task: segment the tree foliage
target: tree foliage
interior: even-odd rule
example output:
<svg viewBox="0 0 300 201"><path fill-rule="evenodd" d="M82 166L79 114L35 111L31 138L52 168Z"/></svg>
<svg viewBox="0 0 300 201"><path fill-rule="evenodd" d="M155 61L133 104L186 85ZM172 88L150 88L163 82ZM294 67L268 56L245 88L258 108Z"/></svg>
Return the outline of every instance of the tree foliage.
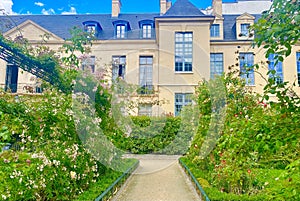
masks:
<svg viewBox="0 0 300 201"><path fill-rule="evenodd" d="M259 47L263 46L267 50L266 55L266 59L270 54L274 54L278 55L278 60L283 61L285 57L289 56L292 50L292 46L299 42L300 36L300 14L299 16L300 0L274 0L272 5L269 10L264 12L261 18L253 25L252 29L255 31L256 37L253 44Z"/></svg>

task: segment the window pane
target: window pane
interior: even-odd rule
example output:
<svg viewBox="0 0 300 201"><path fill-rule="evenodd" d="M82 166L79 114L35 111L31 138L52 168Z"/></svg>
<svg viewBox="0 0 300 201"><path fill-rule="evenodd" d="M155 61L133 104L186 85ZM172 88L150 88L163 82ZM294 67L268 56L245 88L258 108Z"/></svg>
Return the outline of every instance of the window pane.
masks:
<svg viewBox="0 0 300 201"><path fill-rule="evenodd" d="M139 106L138 115L141 116L152 116L152 105L150 104L142 104L140 105Z"/></svg>
<svg viewBox="0 0 300 201"><path fill-rule="evenodd" d="M138 91L139 94L152 94L153 92L152 71L153 73L153 57L151 56L140 56L140 63L139 72L140 70L139 77L140 87Z"/></svg>
<svg viewBox="0 0 300 201"><path fill-rule="evenodd" d="M117 25L116 28L116 37L119 38L125 38L125 33L126 29L125 25Z"/></svg>
<svg viewBox="0 0 300 201"><path fill-rule="evenodd" d="M213 24L211 27L210 32L210 36L213 37L220 37L220 25L218 24Z"/></svg>
<svg viewBox="0 0 300 201"><path fill-rule="evenodd" d="M190 72L192 71L192 67L193 47L193 36L192 32L176 32L175 35L175 71L180 72Z"/></svg>
<svg viewBox="0 0 300 201"><path fill-rule="evenodd" d="M249 30L248 30L250 26L250 24L248 23L244 23L242 24L241 25L241 36L249 36Z"/></svg>
<svg viewBox="0 0 300 201"><path fill-rule="evenodd" d="M152 33L151 35L152 27L151 25L144 25L142 26L143 34L143 38L151 38L151 37Z"/></svg>
<svg viewBox="0 0 300 201"><path fill-rule="evenodd" d="M125 78L126 62L126 57L124 56L113 56L112 59L112 80L115 81L118 79L116 78L120 78L124 79Z"/></svg>
<svg viewBox="0 0 300 201"><path fill-rule="evenodd" d="M82 70L90 70L93 74L95 71L95 60L96 62L95 56L89 56L87 57L82 60L82 66L81 64Z"/></svg>
<svg viewBox="0 0 300 201"><path fill-rule="evenodd" d="M212 80L215 76L216 75L222 75L223 71L223 53L211 53L210 56L210 76Z"/></svg>
<svg viewBox="0 0 300 201"><path fill-rule="evenodd" d="M275 78L275 82L278 83L276 84L283 83L283 77L282 62L278 61L276 65L275 66L276 60L276 54L270 54L268 58L269 63L268 68L269 71L275 70L275 74L269 74L270 78Z"/></svg>
<svg viewBox="0 0 300 201"><path fill-rule="evenodd" d="M175 96L175 116L178 116L180 113L182 109L182 107L186 106L187 105L192 103L192 94L188 93L176 93Z"/></svg>
<svg viewBox="0 0 300 201"><path fill-rule="evenodd" d="M254 71L253 67L254 63L254 57L253 53L240 53L239 57L240 63L240 70L241 78L245 79L246 83L246 85L254 85Z"/></svg>

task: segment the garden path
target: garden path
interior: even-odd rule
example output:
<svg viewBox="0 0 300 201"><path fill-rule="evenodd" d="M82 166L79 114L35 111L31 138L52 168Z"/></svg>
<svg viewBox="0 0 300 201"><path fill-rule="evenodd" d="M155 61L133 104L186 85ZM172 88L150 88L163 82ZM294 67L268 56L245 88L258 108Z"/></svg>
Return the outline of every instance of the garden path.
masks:
<svg viewBox="0 0 300 201"><path fill-rule="evenodd" d="M179 156L146 155L142 156L133 156L140 160L140 165L134 173L122 188L118 194L114 197L113 201L194 201L201 200L188 178L185 175L178 162Z"/></svg>

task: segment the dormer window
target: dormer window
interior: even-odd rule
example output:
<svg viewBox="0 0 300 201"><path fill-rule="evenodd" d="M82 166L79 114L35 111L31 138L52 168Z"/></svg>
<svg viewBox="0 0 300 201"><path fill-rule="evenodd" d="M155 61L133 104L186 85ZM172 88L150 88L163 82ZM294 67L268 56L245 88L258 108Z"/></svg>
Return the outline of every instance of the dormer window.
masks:
<svg viewBox="0 0 300 201"><path fill-rule="evenodd" d="M86 28L86 32L87 32L94 35L96 32L96 27L93 25L90 25L86 26L85 30Z"/></svg>
<svg viewBox="0 0 300 201"><path fill-rule="evenodd" d="M152 34L151 33L152 28L151 25L143 25L142 28L142 33L143 31L142 36L144 38L151 38Z"/></svg>
<svg viewBox="0 0 300 201"><path fill-rule="evenodd" d="M117 25L116 28L116 37L119 38L125 38L125 31L126 33L125 25Z"/></svg>
<svg viewBox="0 0 300 201"><path fill-rule="evenodd" d="M97 37L99 32L102 30L102 29L99 23L95 21L85 21L87 22L83 22L84 27L84 31L92 35L93 36Z"/></svg>
<svg viewBox="0 0 300 201"><path fill-rule="evenodd" d="M254 38L254 34L250 32L249 27L254 24L255 17L247 13L245 13L240 16L236 18L236 36L238 40L252 40Z"/></svg>
<svg viewBox="0 0 300 201"><path fill-rule="evenodd" d="M128 34L128 32L130 29L130 27L129 22L122 20L117 20L119 21L114 21L113 24L115 28L115 38L122 39L127 38Z"/></svg>
<svg viewBox="0 0 300 201"><path fill-rule="evenodd" d="M245 36L248 37L249 35L249 30L250 24L248 23L242 23L241 26L240 30L241 28L241 36Z"/></svg>
<svg viewBox="0 0 300 201"><path fill-rule="evenodd" d="M143 21L139 21L139 25L141 32L141 38L149 39L153 38L154 33L153 28L154 30L154 21L152 20L141 20Z"/></svg>

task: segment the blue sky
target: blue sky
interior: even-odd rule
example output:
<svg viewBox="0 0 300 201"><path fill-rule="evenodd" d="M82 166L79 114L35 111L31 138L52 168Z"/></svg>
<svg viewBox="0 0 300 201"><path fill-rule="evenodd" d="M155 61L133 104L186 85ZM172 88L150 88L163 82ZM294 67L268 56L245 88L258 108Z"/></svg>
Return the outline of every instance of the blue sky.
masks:
<svg viewBox="0 0 300 201"><path fill-rule="evenodd" d="M6 13L23 14L72 14L79 13L77 14L96 13L111 13L111 0L0 0L0 9L5 9ZM127 13L150 12L155 13L159 12L159 0L121 0L122 4L121 13ZM199 8L206 8L211 5L212 0L189 0ZM223 2L232 2L235 0L223 0ZM173 4L176 0L172 0Z"/></svg>

